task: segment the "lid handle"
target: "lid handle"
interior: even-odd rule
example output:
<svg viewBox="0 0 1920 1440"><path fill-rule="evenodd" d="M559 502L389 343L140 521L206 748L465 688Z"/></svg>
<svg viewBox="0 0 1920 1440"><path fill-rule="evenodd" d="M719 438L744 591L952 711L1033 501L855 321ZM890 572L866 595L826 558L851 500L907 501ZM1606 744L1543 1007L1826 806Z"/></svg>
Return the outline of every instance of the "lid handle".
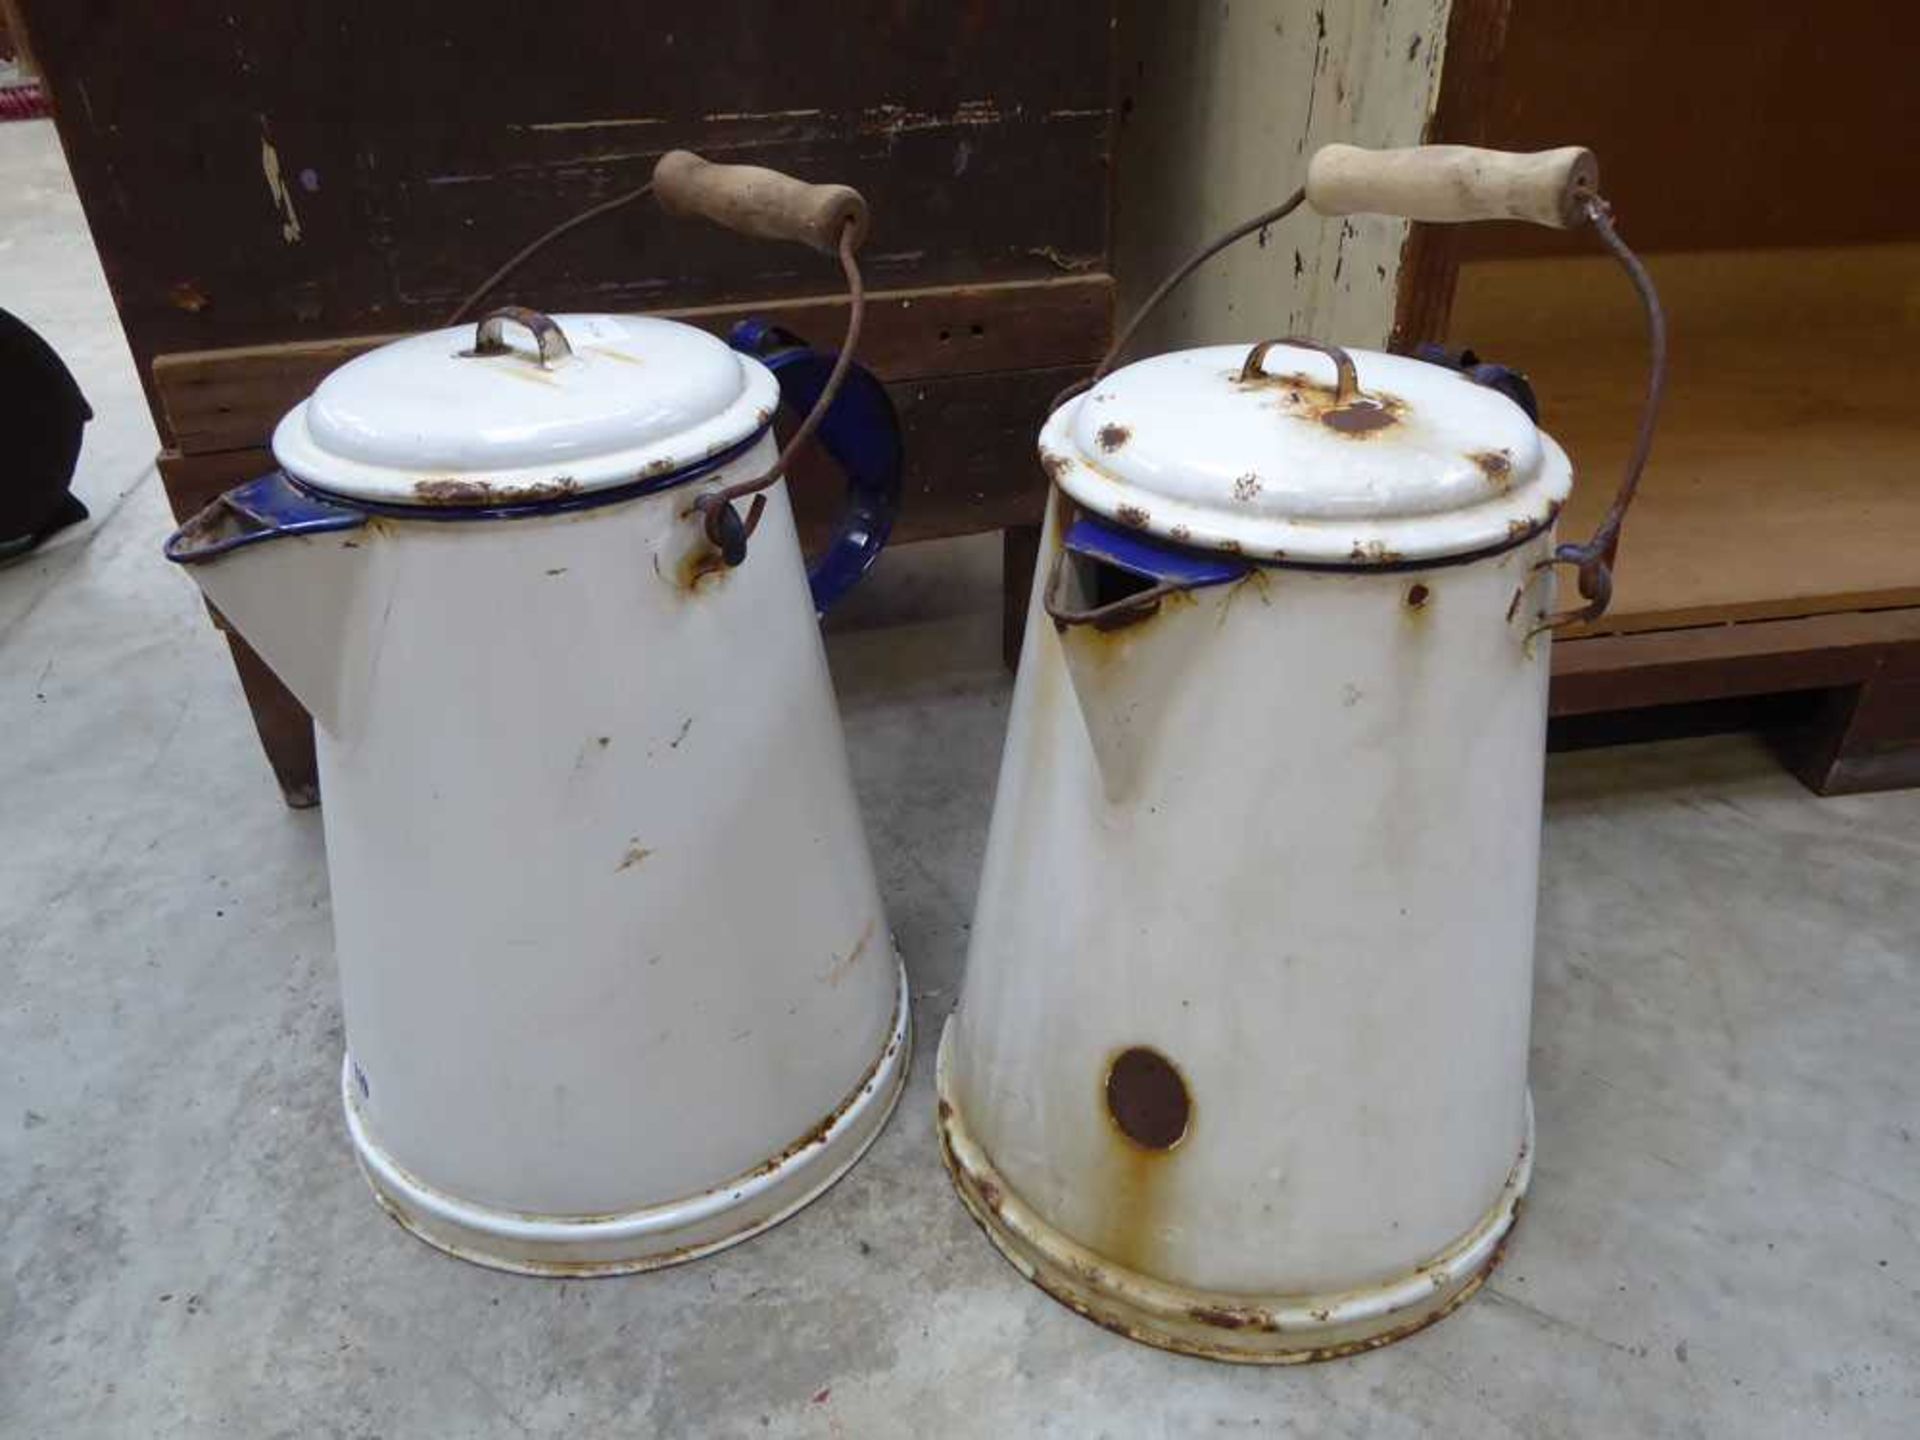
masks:
<svg viewBox="0 0 1920 1440"><path fill-rule="evenodd" d="M1533 153L1506 152L1460 145L1432 145L1376 150L1343 144L1328 144L1317 151L1310 161L1305 188L1307 202L1322 215L1385 214L1423 222L1453 223L1486 220L1519 220L1559 229L1572 229L1586 223L1586 199L1598 193L1598 164L1591 150L1572 145Z"/></svg>
<svg viewBox="0 0 1920 1440"><path fill-rule="evenodd" d="M1280 346L1313 350L1326 355L1333 360L1336 372L1335 404L1344 408L1360 396L1356 366L1350 354L1342 347L1308 337L1292 336L1265 340L1254 345L1247 354L1238 377L1240 383L1247 384L1263 377L1266 357L1273 348Z"/></svg>
<svg viewBox="0 0 1920 1440"><path fill-rule="evenodd" d="M539 311L524 306L504 306L492 310L479 321L474 345L468 356L483 357L518 353L504 339L504 327L510 322L520 325L530 333L536 342L540 367L550 369L559 362L572 357L570 345L560 327L551 317Z"/></svg>
<svg viewBox="0 0 1920 1440"><path fill-rule="evenodd" d="M763 238L798 241L830 256L838 252L844 232L851 230L851 246L858 250L869 228L867 204L857 189L841 184L812 184L764 167L713 163L685 149L666 152L656 164L652 182L657 201L669 214L701 217L742 234Z"/></svg>

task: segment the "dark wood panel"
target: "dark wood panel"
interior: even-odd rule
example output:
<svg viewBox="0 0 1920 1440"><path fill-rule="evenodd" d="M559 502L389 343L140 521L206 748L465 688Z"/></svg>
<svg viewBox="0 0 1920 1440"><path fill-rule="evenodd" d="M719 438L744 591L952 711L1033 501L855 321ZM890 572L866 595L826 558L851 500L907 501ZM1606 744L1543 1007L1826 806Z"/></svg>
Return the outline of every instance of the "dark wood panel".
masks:
<svg viewBox="0 0 1920 1440"><path fill-rule="evenodd" d="M1505 51L1490 99L1486 144L1523 150L1579 142L1599 153L1603 186L1631 243L1648 250L1859 243L1920 237L1920 88L1911 75L1920 44L1920 7L1873 0L1832 0L1816 5L1707 0L1665 5L1646 0L1514 0ZM1463 239L1473 256L1552 253L1592 248L1592 238L1511 224L1470 227Z"/></svg>
<svg viewBox="0 0 1920 1440"><path fill-rule="evenodd" d="M859 359L884 379L910 379L1002 369L1093 364L1109 339L1112 281L1101 274L1064 279L870 294ZM152 363L163 441L188 454L262 445L281 416L302 399L335 367L394 336L377 335L162 355ZM824 347L836 345L846 323L844 298L832 296L664 312L724 335L734 322L749 314L763 316Z"/></svg>
<svg viewBox="0 0 1920 1440"><path fill-rule="evenodd" d="M1109 0L1019 8L989 1L865 0L829 8L734 0L688 5L468 3L457 7L336 0L249 7L198 0L160 6L105 0L25 0L29 29L50 80L63 139L138 361L174 351L425 328L503 257L558 218L642 182L659 153L676 145L858 185L876 216L866 259L876 287L898 287L1051 276L1105 263ZM664 216L645 202L571 235L529 264L506 294L557 309L634 309L814 292L832 286L831 263L802 248L751 241Z"/></svg>

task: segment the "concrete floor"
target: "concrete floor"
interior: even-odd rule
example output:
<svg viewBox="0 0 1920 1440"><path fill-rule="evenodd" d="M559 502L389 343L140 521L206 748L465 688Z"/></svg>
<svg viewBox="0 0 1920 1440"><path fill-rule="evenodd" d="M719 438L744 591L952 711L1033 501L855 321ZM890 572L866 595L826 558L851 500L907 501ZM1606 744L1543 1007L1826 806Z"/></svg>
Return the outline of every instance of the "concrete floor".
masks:
<svg viewBox="0 0 1920 1440"><path fill-rule="evenodd" d="M649 1277L568 1283L510 1278L440 1257L382 1218L350 1161L337 1108L338 1023L319 817L285 811L258 753L224 647L156 547L169 527L141 396L48 125L0 124L0 297L65 353L98 410L77 482L96 519L0 577L0 1436L14 1437L969 1436L1908 1436L1920 1432L1920 1004L1920 793L1817 801L1743 738L1558 757L1551 765L1535 1035L1539 1159L1532 1201L1504 1267L1484 1293L1444 1323L1382 1352L1305 1369L1261 1372L1175 1358L1099 1331L1026 1286L989 1248L949 1192L931 1136L930 1041L954 1002L1010 684L997 663L997 549L990 540L893 555L835 628L831 651L885 891L913 979L921 1047L900 1113L865 1162L824 1199L775 1232L720 1256Z"/></svg>

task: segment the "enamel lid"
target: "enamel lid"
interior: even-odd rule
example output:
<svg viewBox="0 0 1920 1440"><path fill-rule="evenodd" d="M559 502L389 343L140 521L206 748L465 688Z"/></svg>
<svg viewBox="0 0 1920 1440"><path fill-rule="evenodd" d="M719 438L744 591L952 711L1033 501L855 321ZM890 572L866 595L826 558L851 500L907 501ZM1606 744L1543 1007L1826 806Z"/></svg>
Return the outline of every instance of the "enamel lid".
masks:
<svg viewBox="0 0 1920 1440"><path fill-rule="evenodd" d="M1505 546L1549 524L1572 488L1568 458L1511 399L1445 367L1389 354L1277 341L1251 347L1230 344L1167 354L1126 366L1054 412L1041 432L1041 460L1058 485L1088 511L1178 543L1270 560L1365 566L1456 556Z"/></svg>
<svg viewBox="0 0 1920 1440"><path fill-rule="evenodd" d="M618 315L546 315L516 309L484 321L412 336L361 355L333 372L278 424L272 443L277 463L297 480L336 495L389 504L487 508L553 501L570 495L668 477L749 441L767 427L779 402L777 382L765 367L702 330L660 318Z"/></svg>

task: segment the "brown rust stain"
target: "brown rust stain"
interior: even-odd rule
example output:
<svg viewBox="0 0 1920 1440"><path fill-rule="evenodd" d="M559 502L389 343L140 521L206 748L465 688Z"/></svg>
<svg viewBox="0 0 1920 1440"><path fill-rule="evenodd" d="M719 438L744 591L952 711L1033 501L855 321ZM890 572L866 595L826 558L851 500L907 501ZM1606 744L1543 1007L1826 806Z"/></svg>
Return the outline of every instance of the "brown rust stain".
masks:
<svg viewBox="0 0 1920 1440"><path fill-rule="evenodd" d="M1042 468L1052 481L1057 482L1071 467L1071 461L1066 457L1056 452L1041 450L1040 461Z"/></svg>
<svg viewBox="0 0 1920 1440"><path fill-rule="evenodd" d="M1405 607L1411 612L1423 611L1433 596L1430 587L1424 583L1416 582L1407 589L1404 600Z"/></svg>
<svg viewBox="0 0 1920 1440"><path fill-rule="evenodd" d="M1493 485L1502 490L1509 488L1513 482L1512 457L1505 448L1471 453L1467 457Z"/></svg>
<svg viewBox="0 0 1920 1440"><path fill-rule="evenodd" d="M1506 619L1509 623L1514 619L1522 603L1524 596L1524 587L1516 587L1506 613Z"/></svg>
<svg viewBox="0 0 1920 1440"><path fill-rule="evenodd" d="M1191 1116L1191 1100L1184 1078L1169 1059L1151 1047L1135 1046L1122 1051L1109 1066L1105 1087L1107 1109L1116 1126L1128 1139L1151 1150L1166 1151L1176 1147L1186 1134Z"/></svg>
<svg viewBox="0 0 1920 1440"><path fill-rule="evenodd" d="M1103 1082L1103 1111L1109 1127L1100 1197L1104 1222L1098 1249L1104 1258L1136 1272L1151 1273L1166 1223L1167 1183L1178 1147L1191 1128L1192 1101L1184 1078L1168 1058L1146 1046L1132 1046L1116 1054L1109 1063Z"/></svg>
<svg viewBox="0 0 1920 1440"><path fill-rule="evenodd" d="M1102 450L1110 453L1123 447L1131 437L1130 428L1117 423L1109 422L1101 427L1097 433L1097 440Z"/></svg>
<svg viewBox="0 0 1920 1440"><path fill-rule="evenodd" d="M1117 512L1117 517L1121 522L1136 528L1143 528L1149 523L1150 517L1149 513L1140 507L1129 505L1121 505Z"/></svg>
<svg viewBox="0 0 1920 1440"><path fill-rule="evenodd" d="M1316 422L1347 438L1363 440L1399 425L1409 412L1405 400L1384 391L1366 391L1342 403L1334 385L1320 382L1300 372L1265 373L1242 377L1238 371L1229 372L1230 382L1238 389L1271 394L1271 403L1285 414Z"/></svg>
<svg viewBox="0 0 1920 1440"><path fill-rule="evenodd" d="M1190 538L1190 528L1182 523L1172 526L1169 533L1170 537L1177 542L1187 542Z"/></svg>
<svg viewBox="0 0 1920 1440"><path fill-rule="evenodd" d="M874 930L874 922L869 920L855 943L844 958L836 958L823 978L828 986L837 986L858 962L869 946Z"/></svg>
<svg viewBox="0 0 1920 1440"><path fill-rule="evenodd" d="M1188 1307L1187 1315L1199 1324L1226 1330L1248 1330L1266 1333L1278 1333L1279 1326L1265 1311L1201 1305Z"/></svg>
<svg viewBox="0 0 1920 1440"><path fill-rule="evenodd" d="M569 476L561 476L552 480L521 486L497 486L488 482L457 478L436 478L420 480L413 487L413 499L424 505L455 507L492 507L540 503L569 497L579 492L579 483Z"/></svg>
<svg viewBox="0 0 1920 1440"><path fill-rule="evenodd" d="M1233 483L1232 491L1234 500L1245 503L1253 501L1262 491L1262 483L1260 477L1251 471L1236 478Z"/></svg>
<svg viewBox="0 0 1920 1440"><path fill-rule="evenodd" d="M1403 557L1378 539L1363 541L1356 539L1353 544L1349 558L1356 562L1368 564L1391 564L1399 562Z"/></svg>
<svg viewBox="0 0 1920 1440"><path fill-rule="evenodd" d="M890 1040L880 1051L854 1088L831 1110L786 1147L736 1179L736 1184L773 1172L794 1157L827 1141L836 1125L859 1101L873 1090L885 1065L898 1052L899 1042L897 1037Z"/></svg>

